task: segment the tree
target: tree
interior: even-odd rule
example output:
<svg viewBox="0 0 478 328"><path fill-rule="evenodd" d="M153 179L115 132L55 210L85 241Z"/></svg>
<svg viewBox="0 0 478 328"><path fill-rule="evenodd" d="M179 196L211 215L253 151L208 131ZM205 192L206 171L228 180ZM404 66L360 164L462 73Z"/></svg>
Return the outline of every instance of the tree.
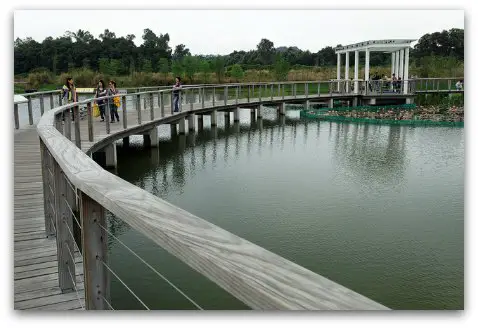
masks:
<svg viewBox="0 0 478 328"><path fill-rule="evenodd" d="M190 82L192 82L195 74L198 70L198 63L197 58L190 55L185 57L184 56L183 62L185 73Z"/></svg>
<svg viewBox="0 0 478 328"><path fill-rule="evenodd" d="M174 76L175 77L179 76L180 77L182 76L184 72L184 68L180 61L176 61L176 60L172 62L172 67L171 65L172 72Z"/></svg>
<svg viewBox="0 0 478 328"><path fill-rule="evenodd" d="M261 64L266 65L268 65L272 63L272 58L274 50L274 43L267 39L262 39L258 45L257 44L257 49L259 57Z"/></svg>
<svg viewBox="0 0 478 328"><path fill-rule="evenodd" d="M158 67L158 71L163 74L163 78L166 79L169 72L169 64L167 58L160 58L159 60Z"/></svg>
<svg viewBox="0 0 478 328"><path fill-rule="evenodd" d="M64 33L69 37L75 39L75 42L83 43L87 44L91 42L94 38L92 34L90 32L79 29L77 32L66 31L68 32Z"/></svg>
<svg viewBox="0 0 478 328"><path fill-rule="evenodd" d="M274 70L275 78L280 81L284 81L287 80L289 69L290 71L290 66L288 62L280 55L279 54L276 58L274 66Z"/></svg>
<svg viewBox="0 0 478 328"><path fill-rule="evenodd" d="M184 44L180 44L175 47L175 50L172 56L173 59L176 60L182 60L184 57L189 56L191 55L189 50Z"/></svg>
<svg viewBox="0 0 478 328"><path fill-rule="evenodd" d="M219 83L220 83L224 80L225 74L225 63L224 59L220 56L219 56L215 58L214 63L214 70L216 74L216 77Z"/></svg>
<svg viewBox="0 0 478 328"><path fill-rule="evenodd" d="M202 82L204 83L208 83L210 79L210 78L209 74L211 70L210 67L210 63L206 60L204 59L200 60L198 67L200 73L201 71Z"/></svg>
<svg viewBox="0 0 478 328"><path fill-rule="evenodd" d="M234 64L231 68L231 75L235 80L237 82L244 77L244 73L241 66L238 64Z"/></svg>
<svg viewBox="0 0 478 328"><path fill-rule="evenodd" d="M142 70L143 72L147 72L149 73L153 71L152 66L151 60L147 59L143 59L142 64Z"/></svg>

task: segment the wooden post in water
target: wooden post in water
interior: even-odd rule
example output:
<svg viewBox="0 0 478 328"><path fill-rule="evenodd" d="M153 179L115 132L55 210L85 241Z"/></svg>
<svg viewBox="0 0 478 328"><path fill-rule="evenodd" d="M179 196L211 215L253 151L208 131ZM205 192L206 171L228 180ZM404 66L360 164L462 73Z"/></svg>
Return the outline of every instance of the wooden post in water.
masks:
<svg viewBox="0 0 478 328"><path fill-rule="evenodd" d="M194 131L195 129L195 115L192 113L188 115L188 130L190 131Z"/></svg>
<svg viewBox="0 0 478 328"><path fill-rule="evenodd" d="M57 162L53 159L53 172L55 179L55 185L54 189L55 195L56 227L57 258L58 260L58 268L59 286L62 292L72 290L75 288L75 282L71 279L75 277L75 262L73 258L75 249L73 245L72 227L72 214L66 203L66 193L68 186L65 177L61 168Z"/></svg>
<svg viewBox="0 0 478 328"><path fill-rule="evenodd" d="M211 126L217 126L217 114L216 110L212 110L210 115L211 119Z"/></svg>
<svg viewBox="0 0 478 328"><path fill-rule="evenodd" d="M82 230L83 260L84 279L85 291L85 306L87 310L106 310L107 306L104 300L109 298L109 276L107 269L103 263L107 263L107 246L108 236L106 231L100 227L107 228L104 208L94 200L87 196L84 192L80 192L80 206Z"/></svg>

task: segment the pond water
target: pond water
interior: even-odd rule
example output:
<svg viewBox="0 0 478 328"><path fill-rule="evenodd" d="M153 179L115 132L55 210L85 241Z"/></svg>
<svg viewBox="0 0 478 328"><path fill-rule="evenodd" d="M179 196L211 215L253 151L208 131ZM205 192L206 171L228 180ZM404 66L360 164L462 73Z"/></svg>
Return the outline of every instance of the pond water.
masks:
<svg viewBox="0 0 478 328"><path fill-rule="evenodd" d="M159 128L160 140L159 149L143 150L141 137L131 137L130 148L119 146L117 174L124 179L208 221L393 309L464 309L464 206L465 134L463 128L389 126L325 122L299 119L299 111L288 108L286 117L279 117L274 109L265 109L263 119L251 119L248 109L240 109L241 123L226 122L222 113L218 113L218 127L211 129L209 117L205 116L203 130L186 136L172 136L168 125ZM117 219L109 215L109 227L114 234L205 309L248 309L245 305ZM110 265L126 284L152 309L194 309L193 305L119 244L110 238ZM114 309L142 309L141 304L112 276L111 298Z"/></svg>

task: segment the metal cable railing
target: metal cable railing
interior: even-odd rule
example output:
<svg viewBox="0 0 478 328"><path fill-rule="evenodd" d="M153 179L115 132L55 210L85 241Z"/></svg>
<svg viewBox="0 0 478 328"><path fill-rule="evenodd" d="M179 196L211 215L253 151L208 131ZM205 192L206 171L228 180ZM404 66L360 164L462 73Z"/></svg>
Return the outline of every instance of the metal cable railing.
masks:
<svg viewBox="0 0 478 328"><path fill-rule="evenodd" d="M100 227L117 241L143 263L157 275L182 295L189 301L197 308L202 311L204 309L201 307L187 295L173 283L160 273L140 256L130 248L126 245L106 228L101 225L99 225Z"/></svg>
<svg viewBox="0 0 478 328"><path fill-rule="evenodd" d="M98 258L100 261L110 273L112 273L125 288L142 304L145 309L150 310L150 308L134 293L131 289L112 269L102 260Z"/></svg>

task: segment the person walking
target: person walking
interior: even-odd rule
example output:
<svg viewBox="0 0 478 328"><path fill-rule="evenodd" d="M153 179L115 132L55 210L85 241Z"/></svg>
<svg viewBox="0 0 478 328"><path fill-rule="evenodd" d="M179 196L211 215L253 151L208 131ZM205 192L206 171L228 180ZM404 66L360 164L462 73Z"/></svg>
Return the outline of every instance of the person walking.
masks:
<svg viewBox="0 0 478 328"><path fill-rule="evenodd" d="M95 98L103 97L107 95L107 91L104 85L104 81L103 80L99 80L98 84L96 89ZM101 100L96 100L96 105L97 103L100 112L101 118L101 122L103 122L105 117L105 110L106 100L104 99L99 99Z"/></svg>
<svg viewBox="0 0 478 328"><path fill-rule="evenodd" d="M114 101L114 98L109 98L108 100L110 112L111 119L111 123L114 123L116 117L116 122L120 121L117 109L117 107ZM108 90L108 96L113 96L117 94L118 94L118 90L116 88L116 82L112 80L109 81Z"/></svg>
<svg viewBox="0 0 478 328"><path fill-rule="evenodd" d="M176 82L174 86L173 87L173 102L174 112L179 112L180 108L179 109L180 97L180 92L182 87L181 83L181 79L178 75L175 80Z"/></svg>
<svg viewBox="0 0 478 328"><path fill-rule="evenodd" d="M76 89L74 83L74 81L72 77L67 77L66 80L66 84L62 87L63 93L62 97L69 105L69 103L73 103L78 101L77 98ZM71 110L72 119L74 122L74 112L72 107Z"/></svg>

